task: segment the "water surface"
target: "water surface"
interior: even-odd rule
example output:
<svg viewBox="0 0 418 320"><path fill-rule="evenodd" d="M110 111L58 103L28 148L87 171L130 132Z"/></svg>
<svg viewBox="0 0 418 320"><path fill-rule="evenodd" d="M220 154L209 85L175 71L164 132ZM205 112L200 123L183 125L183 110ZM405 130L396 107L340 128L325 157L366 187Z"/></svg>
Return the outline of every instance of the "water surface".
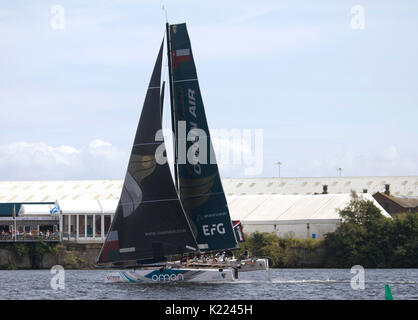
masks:
<svg viewBox="0 0 418 320"><path fill-rule="evenodd" d="M354 276L349 269L273 269L271 282L266 271L259 271L247 273L240 273L239 280L227 283L184 283L178 282L157 284L105 283L106 270L65 270L65 289L57 290L52 289L50 283L53 276L49 270L0 270L0 281L2 289L0 293L0 299L134 299L138 300L155 299L185 299L189 300L210 299L233 300L241 299L255 300L259 299L268 300L330 299L347 300L366 300L385 299L384 286L389 283L394 299L409 299L418 300L418 269L365 269L365 290L353 290L351 286L351 280Z"/></svg>

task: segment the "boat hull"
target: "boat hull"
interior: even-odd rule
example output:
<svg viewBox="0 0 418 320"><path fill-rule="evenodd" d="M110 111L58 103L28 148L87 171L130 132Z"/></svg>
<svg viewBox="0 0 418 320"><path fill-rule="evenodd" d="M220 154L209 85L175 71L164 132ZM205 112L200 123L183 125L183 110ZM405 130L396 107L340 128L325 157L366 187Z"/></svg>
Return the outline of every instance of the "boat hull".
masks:
<svg viewBox="0 0 418 320"><path fill-rule="evenodd" d="M234 269L217 269L195 268L178 268L174 269L170 268L164 268L162 269L143 269L124 271L116 271L108 273L106 277L106 282L112 282L151 283L174 282L224 282L236 280Z"/></svg>

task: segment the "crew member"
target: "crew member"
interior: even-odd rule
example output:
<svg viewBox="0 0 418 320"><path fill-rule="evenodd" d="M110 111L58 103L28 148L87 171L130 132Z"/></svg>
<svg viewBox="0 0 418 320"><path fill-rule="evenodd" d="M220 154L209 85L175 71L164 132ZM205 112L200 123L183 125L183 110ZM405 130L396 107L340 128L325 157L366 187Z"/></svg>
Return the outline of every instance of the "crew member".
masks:
<svg viewBox="0 0 418 320"><path fill-rule="evenodd" d="M241 259L248 259L249 257L249 252L248 247L245 247L245 249L243 255L242 254Z"/></svg>

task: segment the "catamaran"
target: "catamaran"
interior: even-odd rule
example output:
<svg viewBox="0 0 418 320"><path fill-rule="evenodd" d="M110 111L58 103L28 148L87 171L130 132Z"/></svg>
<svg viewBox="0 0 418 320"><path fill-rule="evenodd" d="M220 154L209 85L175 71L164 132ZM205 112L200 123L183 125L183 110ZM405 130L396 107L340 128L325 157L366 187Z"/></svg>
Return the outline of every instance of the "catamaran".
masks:
<svg viewBox="0 0 418 320"><path fill-rule="evenodd" d="M161 132L165 81L161 86L161 76L164 41L162 41L148 88L132 148L121 194L114 218L98 257L97 264L101 266L121 269L107 274L106 281L147 282L176 281L200 281L207 282L237 280L239 271L268 270L268 258L234 259L193 259L184 261L184 256L234 250L239 248L236 234L233 227L214 154L200 90L189 37L185 23L172 25L166 24L167 53L171 111L171 122L174 133L174 147L173 176L171 173Z"/></svg>

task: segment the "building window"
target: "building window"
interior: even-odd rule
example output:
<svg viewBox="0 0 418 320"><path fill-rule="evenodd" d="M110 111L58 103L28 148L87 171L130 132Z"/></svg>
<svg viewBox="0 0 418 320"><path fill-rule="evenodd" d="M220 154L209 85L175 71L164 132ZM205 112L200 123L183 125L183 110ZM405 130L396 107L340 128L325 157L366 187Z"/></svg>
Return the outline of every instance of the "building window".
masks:
<svg viewBox="0 0 418 320"><path fill-rule="evenodd" d="M85 233L85 216L83 215L79 215L79 232L78 236L80 237L84 237Z"/></svg>
<svg viewBox="0 0 418 320"><path fill-rule="evenodd" d="M110 227L111 221L111 217L110 215L106 215L104 218L104 223L105 231L104 229L105 234L106 236Z"/></svg>
<svg viewBox="0 0 418 320"><path fill-rule="evenodd" d="M95 218L95 237L101 237L101 215L96 215Z"/></svg>
<svg viewBox="0 0 418 320"><path fill-rule="evenodd" d="M92 237L93 235L93 217L92 215L88 215L87 218L87 237Z"/></svg>

